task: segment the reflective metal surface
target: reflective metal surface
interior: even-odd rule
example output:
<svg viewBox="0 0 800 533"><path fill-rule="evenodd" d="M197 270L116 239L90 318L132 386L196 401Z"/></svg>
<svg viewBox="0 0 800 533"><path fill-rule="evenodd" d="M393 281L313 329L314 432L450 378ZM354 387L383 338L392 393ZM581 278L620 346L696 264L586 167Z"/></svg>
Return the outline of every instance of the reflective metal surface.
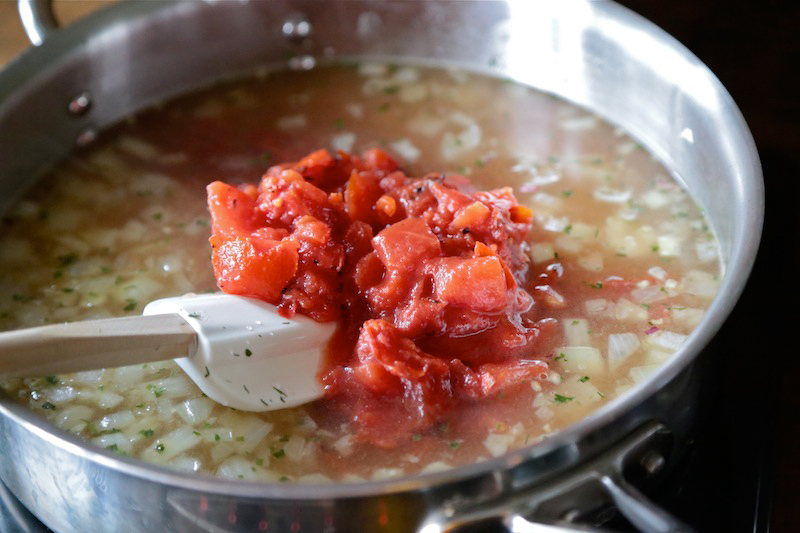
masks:
<svg viewBox="0 0 800 533"><path fill-rule="evenodd" d="M565 97L596 112L630 132L684 182L704 208L720 240L727 267L720 294L701 325L677 355L654 376L573 427L540 444L492 460L448 472L392 481L345 485L298 486L221 481L167 471L88 447L76 438L53 430L27 410L0 396L0 478L48 526L59 532L104 531L240 531L251 530L334 531L371 530L384 523L398 532L426 527L426 533L438 531L478 508L504 507L516 496L552 490L551 478L590 461L656 418L672 435L664 457L678 457L696 422L709 357L706 349L741 293L757 250L763 216L763 188L758 156L744 120L722 85L691 53L647 21L611 2L490 1L450 2L280 0L255 2L140 2L130 0L56 32L0 73L0 153L13 155L0 158L0 213L43 171L106 126L136 110L186 90L265 65L287 64L302 69L328 58L372 58L455 65L504 76ZM71 111L82 94L92 103L77 113ZM539 507L525 518L538 520Z"/></svg>

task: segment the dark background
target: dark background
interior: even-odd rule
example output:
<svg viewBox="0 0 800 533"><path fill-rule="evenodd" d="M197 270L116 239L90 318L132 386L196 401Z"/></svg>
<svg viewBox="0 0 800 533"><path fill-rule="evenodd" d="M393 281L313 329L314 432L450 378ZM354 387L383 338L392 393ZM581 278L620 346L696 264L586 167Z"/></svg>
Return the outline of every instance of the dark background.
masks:
<svg viewBox="0 0 800 533"><path fill-rule="evenodd" d="M725 330L724 353L718 375L727 382L728 392L708 428L720 437L712 441L710 453L720 459L714 468L695 465L707 477L692 491L686 491L679 514L700 522L707 531L771 531L780 533L800 531L800 345L796 342L800 328L798 301L800 281L800 206L798 182L800 178L800 1L706 0L620 0L620 3L654 22L690 49L717 75L736 101L753 133L762 163L766 189L766 213L763 239L754 270L743 296Z"/></svg>

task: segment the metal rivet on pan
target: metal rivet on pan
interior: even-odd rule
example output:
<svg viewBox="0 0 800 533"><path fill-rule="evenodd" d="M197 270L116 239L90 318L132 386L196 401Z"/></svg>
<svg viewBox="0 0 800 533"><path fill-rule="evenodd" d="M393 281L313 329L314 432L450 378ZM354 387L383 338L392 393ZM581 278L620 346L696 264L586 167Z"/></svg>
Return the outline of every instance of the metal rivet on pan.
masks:
<svg viewBox="0 0 800 533"><path fill-rule="evenodd" d="M92 102L90 94L87 92L81 92L69 101L68 110L71 114L78 116L85 114L91 106Z"/></svg>
<svg viewBox="0 0 800 533"><path fill-rule="evenodd" d="M561 519L565 522L570 523L575 523L579 519L581 514L578 509L571 509L566 511L561 515Z"/></svg>
<svg viewBox="0 0 800 533"><path fill-rule="evenodd" d="M309 36L311 31L311 25L305 17L301 15L296 15L290 17L285 20L282 26L282 32L285 38L292 40L298 40L303 39Z"/></svg>
<svg viewBox="0 0 800 533"><path fill-rule="evenodd" d="M644 455L640 461L641 465L649 475L653 475L662 470L666 462L665 458L659 453L655 451L650 451Z"/></svg>
<svg viewBox="0 0 800 533"><path fill-rule="evenodd" d="M293 57L289 59L289 67L294 70L309 70L313 69L316 64L316 60L313 56L307 55Z"/></svg>
<svg viewBox="0 0 800 533"><path fill-rule="evenodd" d="M96 130L92 129L86 129L79 134L76 140L76 144L81 147L87 146L96 140L97 136Z"/></svg>

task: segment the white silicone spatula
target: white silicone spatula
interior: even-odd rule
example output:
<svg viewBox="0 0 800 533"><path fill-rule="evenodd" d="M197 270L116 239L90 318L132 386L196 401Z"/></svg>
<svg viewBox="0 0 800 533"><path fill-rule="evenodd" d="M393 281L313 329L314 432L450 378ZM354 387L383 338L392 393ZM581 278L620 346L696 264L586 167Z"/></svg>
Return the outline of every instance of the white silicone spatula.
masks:
<svg viewBox="0 0 800 533"><path fill-rule="evenodd" d="M254 299L218 293L161 299L147 305L142 316L106 319L52 325L0 333L0 378L42 376L174 359L208 397L224 405L246 411L264 411L304 404L322 396L322 388L317 378L321 358L326 344L335 329L335 323L320 323L299 314L289 320L279 315L274 306Z"/></svg>

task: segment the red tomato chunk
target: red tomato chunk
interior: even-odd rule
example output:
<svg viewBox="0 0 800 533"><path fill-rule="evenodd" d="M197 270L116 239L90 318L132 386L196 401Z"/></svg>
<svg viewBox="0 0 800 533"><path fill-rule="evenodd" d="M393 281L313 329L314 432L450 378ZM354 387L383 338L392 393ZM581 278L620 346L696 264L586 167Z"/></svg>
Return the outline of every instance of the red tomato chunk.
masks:
<svg viewBox="0 0 800 533"><path fill-rule="evenodd" d="M287 317L299 312L321 321L339 320L339 328L328 348L327 362L319 375L326 388L325 410L352 424L358 438L382 446L393 446L402 438L433 425L460 405L496 395L502 391L547 377L548 365L545 361L556 338L555 320L540 317L535 297L521 287L529 285L526 237L533 221L531 211L517 203L510 188L478 192L465 177L439 174L408 178L392 158L377 148L358 156L319 150L296 162L271 167L258 185L235 187L218 181L208 185L208 200L212 218L213 265L218 284L224 292L259 298L274 304Z"/></svg>

